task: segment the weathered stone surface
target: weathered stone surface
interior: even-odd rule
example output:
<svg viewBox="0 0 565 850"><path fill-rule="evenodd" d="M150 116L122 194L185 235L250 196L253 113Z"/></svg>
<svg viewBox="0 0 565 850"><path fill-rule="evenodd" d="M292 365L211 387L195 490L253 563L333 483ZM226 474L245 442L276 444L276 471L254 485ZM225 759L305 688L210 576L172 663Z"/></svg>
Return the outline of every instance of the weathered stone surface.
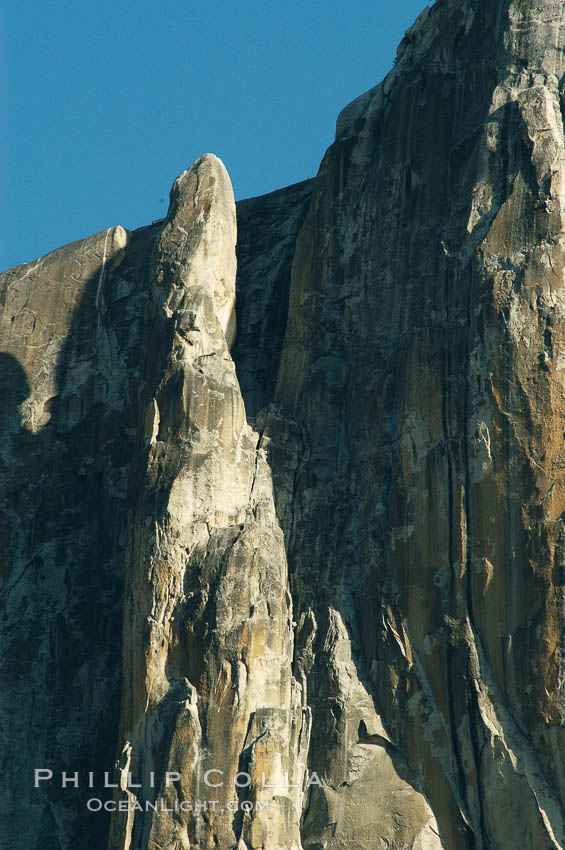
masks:
<svg viewBox="0 0 565 850"><path fill-rule="evenodd" d="M220 160L206 154L174 183L167 219L132 234L115 227L2 275L2 538L5 543L1 716L4 836L9 848L236 848L240 850L487 850L564 847L565 750L564 430L565 426L564 131L565 29L557 0L440 0L422 14L400 44L397 63L384 82L346 107L316 179L239 205L237 324L235 343L235 209L229 180ZM32 768L108 771L117 758L115 803L140 801L138 810L115 813L111 822L85 811L87 797L109 795L89 788L33 787ZM174 811L175 801L215 799L216 809ZM207 770L222 771L220 787L206 787ZM253 811L229 810L228 803L251 800ZM236 788L237 771L250 775L250 787ZM161 799L166 809L139 810ZM128 788L128 772L142 787Z"/></svg>
<svg viewBox="0 0 565 850"><path fill-rule="evenodd" d="M353 748L346 688L337 680L332 646L338 621L349 639L357 675L372 696L389 739L401 751L431 805L445 847L562 847L564 842L563 615L563 487L562 296L564 280L562 79L564 70L562 3L439 2L424 14L406 36L396 67L383 83L341 113L336 141L323 162L294 260L289 317L273 415L265 431L284 448L272 458L278 514L285 529L297 630L296 677L303 668L314 721L310 761L343 800L336 834L348 820L347 760ZM305 819L302 842L318 841L319 826ZM371 846L365 836L349 837L343 847ZM296 466L289 486L283 472L294 456Z"/></svg>
<svg viewBox="0 0 565 850"><path fill-rule="evenodd" d="M86 812L87 799L112 795L104 785L104 770L124 788L128 771L137 778L156 768L155 788L139 796L168 798L174 789L162 789L164 768L175 770L194 761L199 776L183 778L182 791L194 796L207 765L225 773L222 801L237 801L234 772L248 771L253 784L240 798L264 803L257 815L225 811L217 824L200 815L179 826L176 817L115 818L109 846L126 846L130 837L154 845L171 831L186 843L208 834L226 846L247 840L249 845L297 846L310 714L292 677L292 621L283 538L275 516L271 481L260 436L249 427L229 350L235 331L235 210L230 182L219 160L206 155L174 183L168 218L131 234L118 227L58 250L40 261L2 274L2 419L6 437L2 446L2 525L5 578L3 597L2 748L5 788L2 798L3 834L12 847L107 846L108 816ZM280 311L274 305L263 326L275 358L281 354L282 334ZM292 251L287 244L299 226L283 222L283 249L278 275L287 289ZM34 768L52 769L55 779L34 790ZM79 772L79 787L61 788L61 771ZM273 795L282 814L268 814ZM88 787L88 771L94 771L94 789ZM117 751L121 770L112 775ZM261 788L263 771L271 788ZM127 665L121 681L121 654Z"/></svg>
<svg viewBox="0 0 565 850"><path fill-rule="evenodd" d="M143 317L147 301L146 283L155 228L145 228L132 235L119 226L58 250L39 261L13 269L0 276L0 375L3 436L0 452L0 515L2 555L0 733L2 788L0 807L2 847L104 847L108 829L107 814L89 815L86 809L86 771L105 771L115 760L115 731L119 716L121 657L123 558L126 542L127 481L131 454L129 397L139 378L137 365L144 346ZM61 787L61 770L82 770L85 782L78 789ZM58 781L34 791L34 768L52 768Z"/></svg>
<svg viewBox="0 0 565 850"><path fill-rule="evenodd" d="M137 454L139 463L131 493L130 542L126 576L121 744L132 747L129 767L143 785L141 800L207 800L210 790L202 779L212 769L214 783L223 778L222 786L213 790L218 810L190 813L133 813L114 823L110 846L159 848L166 844L233 847L241 836L247 845L298 848L301 793L284 789L283 776L301 780L307 748L309 715L291 671L293 631L283 536L276 518L270 475L260 437L246 422L245 411L224 329L229 327L215 301L214 281L221 280L225 303L233 303L235 288L235 207L228 177L220 161L209 156L199 161L174 184L173 202L157 248L155 315L148 343L142 390L147 412L140 420ZM255 803L263 770L273 786L268 795L277 798L278 815L231 813L227 805L237 798L234 780L238 770L249 773L252 785L246 798ZM167 786L162 771L183 775L179 786ZM210 251L217 231L226 235L218 250ZM151 772L160 778L150 791Z"/></svg>

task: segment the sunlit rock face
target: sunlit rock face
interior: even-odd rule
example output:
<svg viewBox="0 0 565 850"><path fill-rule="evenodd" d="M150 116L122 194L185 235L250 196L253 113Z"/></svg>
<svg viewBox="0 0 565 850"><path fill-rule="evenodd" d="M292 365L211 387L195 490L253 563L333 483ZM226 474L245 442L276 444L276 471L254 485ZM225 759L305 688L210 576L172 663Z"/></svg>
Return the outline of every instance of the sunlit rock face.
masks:
<svg viewBox="0 0 565 850"><path fill-rule="evenodd" d="M1 714L2 839L11 848L314 850L535 850L564 847L565 751L565 455L564 136L565 22L556 0L439 0L405 33L394 69L382 83L344 109L316 179L235 205L227 170L213 154L202 157L174 182L167 218L131 233L118 226L0 275L1 537L3 546ZM36 767L54 774L33 787Z"/></svg>
<svg viewBox="0 0 565 850"><path fill-rule="evenodd" d="M321 807L336 793L346 810L354 779L348 761L365 737L338 676L333 645L338 633L347 639L358 677L372 698L389 738L406 759L435 816L446 847L562 847L564 783L563 481L564 419L563 139L561 84L565 62L561 3L439 3L421 16L400 47L398 64L383 84L347 108L339 119L336 141L323 161L294 260L288 323L270 431L287 435L291 420L298 447L292 489L281 487L277 505L285 529L297 629L296 676L303 669L314 715L310 763L332 781ZM328 841L326 846L363 846L353 830L338 840L305 815L302 842Z"/></svg>

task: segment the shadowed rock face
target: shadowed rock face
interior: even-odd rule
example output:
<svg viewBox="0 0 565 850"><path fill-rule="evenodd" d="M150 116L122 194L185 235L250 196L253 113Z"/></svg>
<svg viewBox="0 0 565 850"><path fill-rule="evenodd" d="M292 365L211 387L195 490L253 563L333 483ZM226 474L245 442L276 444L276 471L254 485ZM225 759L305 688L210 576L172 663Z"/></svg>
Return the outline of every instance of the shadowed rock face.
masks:
<svg viewBox="0 0 565 850"><path fill-rule="evenodd" d="M316 179L238 205L237 216L228 176L218 158L205 155L174 182L167 219L132 233L116 227L1 275L1 536L3 545L1 715L3 837L10 848L108 848L124 850L201 847L278 850L488 850L559 848L565 844L564 443L565 424L564 173L563 93L565 32L561 2L439 1L406 34L389 77L345 109ZM88 813L86 802L112 795L115 814ZM53 769L54 781L33 789L33 768ZM60 787L62 771L80 771L79 787ZM205 807L178 808L179 801L213 801ZM103 770L118 787L104 790Z"/></svg>
<svg viewBox="0 0 565 850"><path fill-rule="evenodd" d="M236 299L239 328L232 353L248 418L253 417L274 398L287 318L291 270L297 238L309 206L315 181L309 180L261 197L240 201L237 206L238 229Z"/></svg>
<svg viewBox="0 0 565 850"><path fill-rule="evenodd" d="M132 235L118 227L60 249L35 263L12 269L1 276L0 373L3 438L0 453L0 518L2 546L1 658L2 842L7 847L105 846L108 829L107 814L87 815L86 770L104 771L115 761L115 732L120 706L124 554L127 544L127 482L132 456L130 435L137 424L130 403L139 379L138 363L144 346L144 313L147 308L149 259L156 230L148 227ZM34 768L51 768L58 781L34 791ZM61 788L61 770L84 770L82 787Z"/></svg>

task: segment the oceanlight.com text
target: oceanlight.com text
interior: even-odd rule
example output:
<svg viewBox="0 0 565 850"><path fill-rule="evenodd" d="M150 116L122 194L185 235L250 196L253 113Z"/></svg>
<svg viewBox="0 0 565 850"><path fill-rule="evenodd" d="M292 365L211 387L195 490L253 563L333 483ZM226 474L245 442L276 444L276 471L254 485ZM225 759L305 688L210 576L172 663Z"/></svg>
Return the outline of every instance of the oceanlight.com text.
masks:
<svg viewBox="0 0 565 850"><path fill-rule="evenodd" d="M204 812L233 813L240 811L248 813L255 811L270 812L273 805L272 801L252 801L246 800L242 801L232 800L223 805L217 800L182 800L168 801L161 798L154 801L124 800L103 800L99 798L91 798L85 803L90 812L126 812L130 811L157 812L192 812L197 813Z"/></svg>

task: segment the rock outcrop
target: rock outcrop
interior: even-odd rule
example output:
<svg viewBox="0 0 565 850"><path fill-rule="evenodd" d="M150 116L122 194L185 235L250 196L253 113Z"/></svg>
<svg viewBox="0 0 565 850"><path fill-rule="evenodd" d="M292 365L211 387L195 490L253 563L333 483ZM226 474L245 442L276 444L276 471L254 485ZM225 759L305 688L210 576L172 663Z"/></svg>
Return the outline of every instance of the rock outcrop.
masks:
<svg viewBox="0 0 565 850"><path fill-rule="evenodd" d="M60 249L39 261L7 271L1 278L0 372L3 434L1 451L2 602L1 631L2 652L0 712L2 762L1 831L3 847L104 847L108 833L107 815L87 816L87 771L102 772L115 763L114 731L119 721L120 703L124 554L127 544L127 481L133 457L130 433L137 426L127 399L136 393L139 360L144 349L144 323L150 255L156 229L147 228L132 235L118 227ZM61 771L83 770L81 787L61 787ZM52 769L55 781L34 789L34 769Z"/></svg>
<svg viewBox="0 0 565 850"><path fill-rule="evenodd" d="M3 652L0 737L3 769L2 834L7 848L149 850L197 847L246 850L546 850L565 847L565 390L565 112L565 15L557 0L440 0L422 13L400 44L396 65L383 82L344 109L316 179L236 205L222 162L206 154L174 182L167 219L133 233L115 227L0 275L2 423Z"/></svg>

